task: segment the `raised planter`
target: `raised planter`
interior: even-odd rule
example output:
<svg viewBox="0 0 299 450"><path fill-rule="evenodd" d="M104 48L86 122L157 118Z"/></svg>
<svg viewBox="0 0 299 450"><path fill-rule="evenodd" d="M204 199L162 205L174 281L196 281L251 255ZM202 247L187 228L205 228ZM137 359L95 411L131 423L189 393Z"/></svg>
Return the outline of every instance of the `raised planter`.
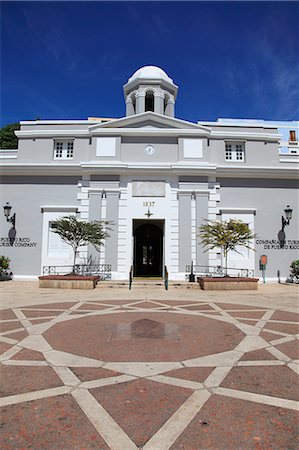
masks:
<svg viewBox="0 0 299 450"><path fill-rule="evenodd" d="M39 288L48 288L69 289L82 289L80 290L94 289L100 278L99 276L94 276L72 275L50 275L46 276L39 276Z"/></svg>
<svg viewBox="0 0 299 450"><path fill-rule="evenodd" d="M214 277L216 278L208 277L198 277L197 280L202 290L258 290L258 284L259 278L230 277Z"/></svg>

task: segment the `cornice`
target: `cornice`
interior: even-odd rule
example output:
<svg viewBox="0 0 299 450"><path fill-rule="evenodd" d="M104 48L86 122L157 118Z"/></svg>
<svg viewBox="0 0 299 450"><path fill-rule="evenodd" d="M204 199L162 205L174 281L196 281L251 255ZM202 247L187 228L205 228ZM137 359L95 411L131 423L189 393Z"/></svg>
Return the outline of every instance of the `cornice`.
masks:
<svg viewBox="0 0 299 450"><path fill-rule="evenodd" d="M61 137L59 138L66 137L64 138L73 137L90 137L90 135L88 129L84 130L76 129L64 129L60 130L56 129L45 130L33 129L31 130L23 130L15 131L16 136L20 138L27 138L46 137L56 139L54 138Z"/></svg>
<svg viewBox="0 0 299 450"><path fill-rule="evenodd" d="M211 130L210 138L220 138L225 140L228 139L248 140L271 141L278 142L281 136L275 133L262 133L231 131L221 131Z"/></svg>
<svg viewBox="0 0 299 450"><path fill-rule="evenodd" d="M214 164L193 162L161 163L128 162L105 160L107 161L97 161L83 162L76 164L41 164L0 163L0 172L2 175L25 175L80 176L88 174L109 173L117 174L130 173L170 173L180 175L188 174L220 177L239 178L265 178L298 179L299 171L298 167L238 166L221 166Z"/></svg>

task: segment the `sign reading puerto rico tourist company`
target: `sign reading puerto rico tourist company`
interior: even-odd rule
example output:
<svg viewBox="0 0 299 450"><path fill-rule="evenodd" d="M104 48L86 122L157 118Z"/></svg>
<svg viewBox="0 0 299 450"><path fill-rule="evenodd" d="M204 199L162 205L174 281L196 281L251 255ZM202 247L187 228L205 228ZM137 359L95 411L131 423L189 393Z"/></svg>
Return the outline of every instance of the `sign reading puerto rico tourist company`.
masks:
<svg viewBox="0 0 299 450"><path fill-rule="evenodd" d="M263 248L269 250L298 250L299 248L299 240L287 240L283 241L283 243L276 239L268 240L259 239L255 241L257 245L263 245Z"/></svg>
<svg viewBox="0 0 299 450"><path fill-rule="evenodd" d="M17 247L37 247L37 242L32 242L30 238L28 237L23 237L15 238L15 239L12 246L8 237L1 237L0 240L0 247L12 247L10 246Z"/></svg>

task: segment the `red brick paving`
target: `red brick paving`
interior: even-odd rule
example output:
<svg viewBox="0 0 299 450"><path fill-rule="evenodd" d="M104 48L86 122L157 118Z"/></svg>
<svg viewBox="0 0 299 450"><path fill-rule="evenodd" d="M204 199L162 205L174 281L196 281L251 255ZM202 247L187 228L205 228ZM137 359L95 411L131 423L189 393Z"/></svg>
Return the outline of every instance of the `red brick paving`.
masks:
<svg viewBox="0 0 299 450"><path fill-rule="evenodd" d="M284 336L281 336L277 334L272 333L264 331L263 330L260 334L260 336L268 342L270 342L272 341L280 338Z"/></svg>
<svg viewBox="0 0 299 450"><path fill-rule="evenodd" d="M111 377L121 375L119 372L114 371L102 368L85 368L79 367L81 368L70 368L73 372L82 382L87 381L95 380L103 378Z"/></svg>
<svg viewBox="0 0 299 450"><path fill-rule="evenodd" d="M2 432L2 450L20 449L51 450L95 449L100 450L110 450L107 445L70 395L65 395L56 397L32 401L7 407L3 407L1 412Z"/></svg>
<svg viewBox="0 0 299 450"><path fill-rule="evenodd" d="M33 391L55 387L63 385L60 379L52 368L44 366L0 366L0 377L2 381L1 390L1 397Z"/></svg>
<svg viewBox="0 0 299 450"><path fill-rule="evenodd" d="M51 303L46 303L37 305L33 305L30 307L28 307L22 308L22 311L29 310L33 308L44 309L52 309L57 310L61 309L63 310L68 309L75 305L78 302L74 302L70 301L72 302Z"/></svg>
<svg viewBox="0 0 299 450"><path fill-rule="evenodd" d="M245 335L233 325L198 316L186 316L179 314L172 314L169 318L169 313L159 312L159 322L165 329L165 337L160 339L151 339L133 334L134 324L139 319L156 320L158 316L154 313L133 313L127 314L116 314L101 316L96 316L69 321L57 324L43 334L52 347L59 350L106 361L177 361L233 349ZM167 335L169 328L174 330ZM125 342L125 349L124 353L124 338Z"/></svg>
<svg viewBox="0 0 299 450"><path fill-rule="evenodd" d="M239 312L230 312L229 314L234 317L249 318L255 318L260 319L265 313L265 311L241 311Z"/></svg>
<svg viewBox="0 0 299 450"><path fill-rule="evenodd" d="M239 319L239 322L242 323L250 325L254 325L253 326L257 324L257 321L253 320L249 320Z"/></svg>
<svg viewBox="0 0 299 450"><path fill-rule="evenodd" d="M182 379L187 380L198 382L204 382L207 377L211 374L214 369L213 367L188 367L190 368L185 367L180 369L169 371L170 372L163 373L163 375Z"/></svg>
<svg viewBox="0 0 299 450"><path fill-rule="evenodd" d="M207 402L170 449L175 450L268 450L294 450L298 447L296 441L299 445L297 438L297 412L280 408L214 395ZM202 424L203 421L207 422L207 426Z"/></svg>
<svg viewBox="0 0 299 450"><path fill-rule="evenodd" d="M220 307L225 310L239 310L243 309L248 310L262 310L266 313L267 309L254 306L251 306L239 304L220 303L214 303L219 307Z"/></svg>
<svg viewBox="0 0 299 450"><path fill-rule="evenodd" d="M293 313L285 311L275 311L273 315L271 316L271 320L281 320L285 321L298 322L299 320L299 314L297 313Z"/></svg>
<svg viewBox="0 0 299 450"><path fill-rule="evenodd" d="M56 349L109 361L174 361L207 355L233 349L244 336L234 325L202 317L164 312L151 313L147 311L115 314L82 318L57 324L43 334ZM170 449L201 450L248 450L295 450L296 415L294 411L221 396L213 395ZM109 448L70 395L26 402L2 408L3 449L88 449L93 448L104 450ZM172 386L143 379L89 390L138 446L143 446L151 437L185 401L193 391L186 388ZM288 399L299 399L299 390L295 373L286 366L238 366L231 370L221 386L242 391ZM52 368L44 366L7 366L2 366L3 396L34 391L63 385ZM184 368L167 372L162 375L193 381L203 382L213 370L212 366ZM81 381L88 381L116 376L120 373L101 368L79 367L71 368ZM84 313L83 309L100 310L111 306L128 304L138 307L160 307L147 301L137 304L128 300L104 301L106 307L95 303L84 304L73 314ZM240 311L229 313L234 317L251 317L257 319L263 316L265 309L253 306L216 303L222 308L228 310L260 309L260 311ZM62 311L49 311L49 309L71 308L74 302L33 306L45 311L34 311L35 316L59 315ZM217 314L205 303L187 307L192 302L179 302L161 301L161 305L185 307L190 310L204 310L209 314ZM264 349L249 352L242 357L242 361L276 360ZM43 360L43 354L24 348L10 359L15 360ZM298 345L293 341L275 347L291 358L298 358ZM278 310L270 319L295 321L296 314ZM266 328L278 329L283 332L294 332L294 325L285 323L277 324L268 322ZM259 335L269 341L283 337L263 330ZM6 336L21 339L29 334L25 331L10 334ZM4 353L12 345L1 343L0 349ZM16 317L8 310L4 310L3 317ZM33 324L49 321L47 319L32 319ZM253 325L257 322L243 319L239 321ZM29 316L34 312L21 308Z"/></svg>
<svg viewBox="0 0 299 450"><path fill-rule="evenodd" d="M11 338L17 340L21 340L28 336L28 332L24 330L25 331L19 331L14 333L10 333L6 335L6 337Z"/></svg>
<svg viewBox="0 0 299 450"><path fill-rule="evenodd" d="M0 310L0 320L6 320L13 319L17 319L16 315L14 314L12 310L8 309L4 310Z"/></svg>
<svg viewBox="0 0 299 450"><path fill-rule="evenodd" d="M46 316L47 317L55 317L61 313L63 311L55 311L57 312L51 311L47 311L49 310L44 311L40 311L32 310L33 311L26 310L21 311L23 312L26 317L30 319L31 318L42 317Z"/></svg>
<svg viewBox="0 0 299 450"><path fill-rule="evenodd" d="M124 430L137 446L143 446L150 438L184 402L191 395L192 391L184 388L165 385L146 380L137 380L133 382L93 389L89 390L101 404Z"/></svg>
<svg viewBox="0 0 299 450"><path fill-rule="evenodd" d="M276 323L268 322L266 326L267 329L271 330L280 331L289 334L294 335L299 333L299 324L278 323Z"/></svg>
<svg viewBox="0 0 299 450"><path fill-rule="evenodd" d="M11 348L12 346L11 344L3 343L5 342L0 342L0 354L2 354Z"/></svg>
<svg viewBox="0 0 299 450"><path fill-rule="evenodd" d="M215 311L211 306L203 304L203 305L198 304L198 305L189 306L185 306L184 309L191 310L208 310L208 312L213 311Z"/></svg>
<svg viewBox="0 0 299 450"><path fill-rule="evenodd" d="M43 361L45 360L43 354L40 352L32 350L26 349L22 349L22 350L15 354L11 359L16 360L33 360L38 361L42 360Z"/></svg>
<svg viewBox="0 0 299 450"><path fill-rule="evenodd" d="M23 328L23 325L18 321L15 321L11 322L4 322L0 323L0 332L3 332L12 330L20 328Z"/></svg>
<svg viewBox="0 0 299 450"><path fill-rule="evenodd" d="M295 400L299 400L298 377L291 369L285 366L275 366L271 367L271 371L266 367L243 367L234 367L224 380L221 385L223 387L251 392L253 393L266 395Z"/></svg>
<svg viewBox="0 0 299 450"><path fill-rule="evenodd" d="M276 345L276 348L292 359L299 359L299 344L298 340L292 340L292 341L282 344Z"/></svg>
<svg viewBox="0 0 299 450"><path fill-rule="evenodd" d="M75 312L80 312L80 310L100 310L107 309L107 305L101 305L88 303L85 303L75 310Z"/></svg>
<svg viewBox="0 0 299 450"><path fill-rule="evenodd" d="M249 361L266 360L275 360L277 359L266 350L264 349L260 349L262 350L258 350L245 353L240 360L241 361L245 360Z"/></svg>

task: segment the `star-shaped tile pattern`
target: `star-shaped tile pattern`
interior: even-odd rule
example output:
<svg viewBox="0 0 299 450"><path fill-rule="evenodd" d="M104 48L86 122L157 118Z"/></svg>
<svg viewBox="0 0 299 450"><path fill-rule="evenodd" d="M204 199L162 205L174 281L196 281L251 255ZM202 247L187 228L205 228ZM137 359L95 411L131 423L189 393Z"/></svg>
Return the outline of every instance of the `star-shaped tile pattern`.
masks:
<svg viewBox="0 0 299 450"><path fill-rule="evenodd" d="M298 314L268 308L216 302L197 302L161 300L100 300L45 304L8 309L1 312L0 356L2 385L1 394L3 448L60 448L69 449L90 448L120 450L213 449L264 448L295 448L296 416L298 405Z"/></svg>

